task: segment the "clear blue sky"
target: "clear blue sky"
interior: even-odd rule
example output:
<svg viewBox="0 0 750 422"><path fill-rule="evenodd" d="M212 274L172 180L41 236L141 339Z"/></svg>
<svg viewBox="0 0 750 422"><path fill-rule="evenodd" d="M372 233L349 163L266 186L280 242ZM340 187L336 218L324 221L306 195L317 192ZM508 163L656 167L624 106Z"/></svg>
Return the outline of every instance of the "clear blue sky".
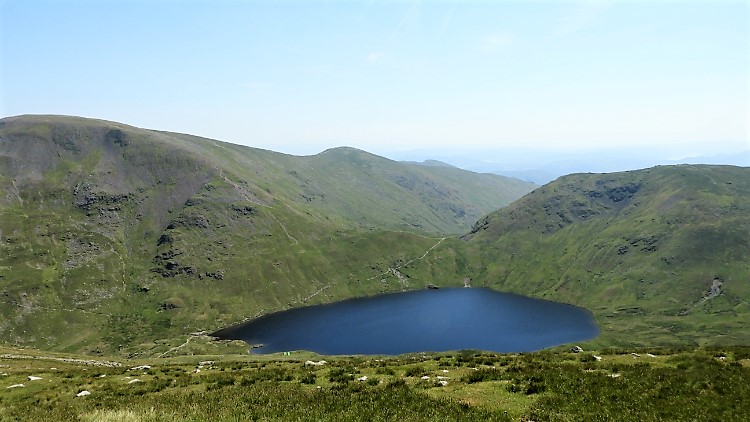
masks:
<svg viewBox="0 0 750 422"><path fill-rule="evenodd" d="M241 144L297 154L315 153L332 146L349 145L377 153L429 147L579 149L629 145L639 149L656 145L674 147L675 154L748 149L750 111L750 7L747 1L262 1L189 1L0 0L0 116L24 114L68 114L112 120L142 127L190 133Z"/></svg>

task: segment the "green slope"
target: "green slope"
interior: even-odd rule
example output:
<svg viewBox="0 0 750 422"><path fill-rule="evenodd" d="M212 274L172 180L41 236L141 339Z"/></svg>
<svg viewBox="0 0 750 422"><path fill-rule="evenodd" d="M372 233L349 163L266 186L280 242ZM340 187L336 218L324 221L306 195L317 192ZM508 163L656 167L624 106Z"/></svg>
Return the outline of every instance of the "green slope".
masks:
<svg viewBox="0 0 750 422"><path fill-rule="evenodd" d="M475 285L576 304L593 310L602 329L599 345L749 344L750 335L750 169L726 166L672 166L620 173L569 175L539 188L501 210L492 212L531 190L531 184L492 175L476 174L447 166L400 163L350 148L331 149L315 156L297 157L181 134L143 130L116 123L59 116L21 116L0 121L0 341L14 345L92 353L161 353L174 346L176 337L199 330L211 330L267 312L381 292L463 284L466 277Z"/></svg>
<svg viewBox="0 0 750 422"><path fill-rule="evenodd" d="M331 150L312 157L296 157L187 135L143 130L112 122L57 116L25 116L0 119L0 340L11 344L90 352L126 351L151 347L153 340L200 330L210 330L262 313L308 303L318 303L359 295L422 287L433 280L411 280L397 272L397 268L424 255L447 234L465 232L478 217L509 203L533 188L532 184L492 175L482 175L451 168L432 168L400 163L348 148Z"/></svg>
<svg viewBox="0 0 750 422"><path fill-rule="evenodd" d="M682 344L698 342L748 344L750 338L750 261L750 168L723 166L670 166L613 174L578 174L563 177L536 190L513 204L482 219L465 238L475 260L471 269L474 279L492 287L580 305L592 309L603 329L600 341L609 344Z"/></svg>

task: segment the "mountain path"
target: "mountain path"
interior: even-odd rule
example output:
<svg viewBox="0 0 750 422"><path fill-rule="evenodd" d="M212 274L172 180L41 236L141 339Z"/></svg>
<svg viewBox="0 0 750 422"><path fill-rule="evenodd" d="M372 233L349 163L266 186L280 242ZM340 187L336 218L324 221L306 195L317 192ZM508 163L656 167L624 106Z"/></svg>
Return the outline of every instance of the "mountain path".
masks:
<svg viewBox="0 0 750 422"><path fill-rule="evenodd" d="M443 237L435 244L431 247L421 256L417 258L414 258L400 265L393 268L389 268L385 271L375 276L366 279L366 281L370 281L379 277L382 277L386 275L391 274L396 275L397 270L414 262L420 260L424 259L429 253L431 251L441 244L447 237Z"/></svg>
<svg viewBox="0 0 750 422"><path fill-rule="evenodd" d="M272 213L268 214L279 224L286 235L294 244L299 244L299 242L297 239L290 235L285 225Z"/></svg>
<svg viewBox="0 0 750 422"><path fill-rule="evenodd" d="M170 353L174 351L184 347L188 345L193 336L189 336L184 343L178 346L172 348L164 352L156 357L161 358Z"/></svg>
<svg viewBox="0 0 750 422"><path fill-rule="evenodd" d="M425 251L424 254L419 257L411 259L403 264L394 268L388 268L388 270L378 275L366 279L366 281L370 281L376 278L391 274L394 275L400 274L398 269L417 261L425 258L429 253L443 242L443 241L448 238L444 237L437 240L439 241ZM300 300L291 303L303 303L332 287L335 284L330 284L322 287L308 296ZM265 310L261 310L253 317L247 317L241 322L246 322L256 318L265 313ZM177 347L185 346L184 345L179 346ZM164 353L170 352L168 351Z"/></svg>
<svg viewBox="0 0 750 422"><path fill-rule="evenodd" d="M20 359L45 360L49 360L62 362L105 367L121 367L122 363L111 361L103 361L91 359L80 359L74 358L39 355L4 354L0 354L0 359Z"/></svg>
<svg viewBox="0 0 750 422"><path fill-rule="evenodd" d="M227 177L224 173L222 169L217 169L219 172L219 176L227 183L234 187L239 194L241 195L243 199L249 202L263 207L270 208L271 206L267 204L259 202L259 200L254 197L249 195L246 191L246 188L236 183Z"/></svg>
<svg viewBox="0 0 750 422"><path fill-rule="evenodd" d="M302 299L301 302L305 302L315 296L322 292L331 287L331 285L326 285L307 297Z"/></svg>
<svg viewBox="0 0 750 422"><path fill-rule="evenodd" d="M24 203L23 199L21 198L20 193L16 184L15 180L12 180L12 185L14 193L20 204L21 205L25 204Z"/></svg>

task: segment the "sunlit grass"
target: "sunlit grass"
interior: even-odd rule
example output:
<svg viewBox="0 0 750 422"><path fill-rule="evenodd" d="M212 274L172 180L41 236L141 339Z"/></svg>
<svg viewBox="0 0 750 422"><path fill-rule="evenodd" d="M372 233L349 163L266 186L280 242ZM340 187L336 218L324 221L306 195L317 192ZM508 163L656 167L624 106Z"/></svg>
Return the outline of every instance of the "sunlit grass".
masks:
<svg viewBox="0 0 750 422"><path fill-rule="evenodd" d="M692 350L661 349L588 351L583 353L545 352L508 355L470 351L388 357L325 357L327 363L321 366L305 365L307 358L320 360L319 356L303 352L290 355L183 357L121 362L121 367L105 367L59 360L62 355L51 356L37 351L15 351L35 358L1 358L0 367L0 420L162 421L193 420L394 420L697 420L742 421L750 417L750 347L735 347ZM13 350L3 348L2 353L11 354ZM151 368L132 369L145 364ZM90 395L78 396L85 389Z"/></svg>

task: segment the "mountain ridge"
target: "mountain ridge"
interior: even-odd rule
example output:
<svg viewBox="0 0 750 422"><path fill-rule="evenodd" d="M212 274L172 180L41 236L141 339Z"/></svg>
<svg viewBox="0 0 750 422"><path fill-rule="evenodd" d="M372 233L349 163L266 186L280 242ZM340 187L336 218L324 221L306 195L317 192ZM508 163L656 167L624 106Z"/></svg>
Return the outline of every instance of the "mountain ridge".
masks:
<svg viewBox="0 0 750 422"><path fill-rule="evenodd" d="M608 174L575 174L562 177L538 189L509 206L482 218L464 238L483 257L475 262L475 277L499 288L577 304L595 312L604 329L619 333L620 338L637 338L647 332L652 339L674 344L697 341L699 331L717 341L741 343L750 341L740 328L750 322L750 266L746 258L750 253L750 167L705 165L679 165Z"/></svg>
<svg viewBox="0 0 750 422"><path fill-rule="evenodd" d="M25 116L0 119L0 286L1 313L0 334L6 342L65 350L82 350L92 353L139 347L138 342L219 327L261 312L416 286L407 280L382 280L381 274L394 274L399 264L418 257L448 234L466 232L476 218L530 191L532 184L455 169L433 169L410 166L350 148L303 158L188 135L139 129L111 122L55 116Z"/></svg>
<svg viewBox="0 0 750 422"><path fill-rule="evenodd" d="M616 173L567 175L528 193L530 184L448 167L401 163L351 148L337 148L313 156L297 157L184 134L152 131L85 119L42 116L0 120L0 339L8 344L54 350L133 356L165 353L185 333L215 330L272 311L366 295L439 286L480 286L583 306L593 312L602 331L597 345L748 344L750 320L750 269L745 257L750 256L750 168L706 165L667 166Z"/></svg>

